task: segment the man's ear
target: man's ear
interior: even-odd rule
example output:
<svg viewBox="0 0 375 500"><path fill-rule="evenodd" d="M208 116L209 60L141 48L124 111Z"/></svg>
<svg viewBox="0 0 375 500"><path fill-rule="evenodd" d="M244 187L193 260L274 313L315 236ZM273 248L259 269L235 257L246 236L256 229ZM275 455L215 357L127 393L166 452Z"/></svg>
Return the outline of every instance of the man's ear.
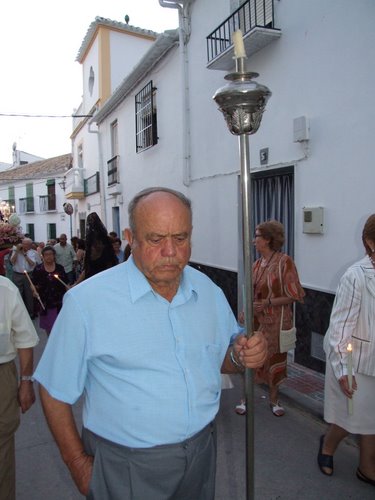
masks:
<svg viewBox="0 0 375 500"><path fill-rule="evenodd" d="M127 227L124 231L125 238L128 242L131 246L133 242L133 235L132 231L128 228Z"/></svg>

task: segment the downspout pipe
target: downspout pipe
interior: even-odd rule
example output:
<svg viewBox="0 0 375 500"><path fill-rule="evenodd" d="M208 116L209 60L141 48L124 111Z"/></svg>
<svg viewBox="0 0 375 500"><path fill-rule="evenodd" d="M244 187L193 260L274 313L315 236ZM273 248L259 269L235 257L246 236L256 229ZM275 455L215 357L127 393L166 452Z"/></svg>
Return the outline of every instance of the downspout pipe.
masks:
<svg viewBox="0 0 375 500"><path fill-rule="evenodd" d="M179 14L179 44L181 67L183 86L183 93L182 114L183 118L182 129L183 155L183 184L188 187L191 182L191 144L190 115L189 62L187 47L188 40L190 35L190 15L188 11L189 7L189 2L185 7L182 2L170 0L159 0L159 4L163 7L177 9Z"/></svg>

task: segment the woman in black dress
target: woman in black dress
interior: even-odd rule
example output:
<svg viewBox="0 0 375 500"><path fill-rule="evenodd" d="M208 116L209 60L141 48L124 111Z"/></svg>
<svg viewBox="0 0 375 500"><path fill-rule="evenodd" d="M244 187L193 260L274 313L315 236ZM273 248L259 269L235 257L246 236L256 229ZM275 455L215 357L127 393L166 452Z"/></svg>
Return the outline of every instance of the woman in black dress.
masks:
<svg viewBox="0 0 375 500"><path fill-rule="evenodd" d="M41 251L43 262L36 266L32 274L32 280L43 304L45 308L44 310L39 304L39 326L46 331L48 337L58 314L62 306L63 297L69 286L60 282L67 283L67 277L63 266L56 263L55 256L55 249L51 246L47 246Z"/></svg>

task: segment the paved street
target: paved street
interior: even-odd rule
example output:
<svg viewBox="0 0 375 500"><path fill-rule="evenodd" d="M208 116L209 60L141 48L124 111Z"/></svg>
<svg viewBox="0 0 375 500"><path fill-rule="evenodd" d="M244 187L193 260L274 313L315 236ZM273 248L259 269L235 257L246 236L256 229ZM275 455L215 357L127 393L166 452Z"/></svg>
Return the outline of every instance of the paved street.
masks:
<svg viewBox="0 0 375 500"><path fill-rule="evenodd" d="M323 476L316 465L316 457L319 437L324 431L326 425L309 411L305 411L288 398L286 406L287 414L282 418L274 417L268 407L266 393L262 387L256 387L255 396L255 443L256 453L255 460L255 500L310 500L341 499L370 500L375 498L374 488L359 481L355 476L358 453L354 440L349 440L342 444L335 458L335 476L330 478ZM38 401L30 411L22 417L22 422L16 438L17 478L17 500L76 500L84 498L77 493L61 459L47 427ZM216 500L245 500L245 418L235 414L233 408L239 397L240 391L240 377L232 377L236 388L223 391L221 411L218 420L218 467ZM38 359L45 343L45 334L41 333L41 342L37 349L36 358ZM80 409L78 404L75 413L80 424Z"/></svg>

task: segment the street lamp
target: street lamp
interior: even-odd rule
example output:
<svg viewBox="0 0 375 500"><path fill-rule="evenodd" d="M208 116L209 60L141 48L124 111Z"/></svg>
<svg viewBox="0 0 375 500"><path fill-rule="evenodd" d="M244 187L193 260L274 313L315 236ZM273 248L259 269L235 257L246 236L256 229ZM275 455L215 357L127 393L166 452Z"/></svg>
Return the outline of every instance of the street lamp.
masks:
<svg viewBox="0 0 375 500"><path fill-rule="evenodd" d="M58 184L63 191L65 191L66 187L66 181L65 177L59 182L58 183Z"/></svg>
<svg viewBox="0 0 375 500"><path fill-rule="evenodd" d="M241 31L239 30L233 33L234 57L236 64L236 71L225 76L230 83L217 90L213 98L218 105L223 114L230 132L239 137L241 190L244 282L243 304L246 334L249 338L253 333L253 305L251 237L252 233L251 222L251 181L249 143L249 135L256 133L259 127L266 104L272 92L265 86L252 80L260 75L256 73L245 71L245 61L246 55ZM250 368L245 370L245 391L247 408L246 417L246 440L247 444L246 461L247 476L247 500L254 498L254 416L253 412L254 388L253 372Z"/></svg>

